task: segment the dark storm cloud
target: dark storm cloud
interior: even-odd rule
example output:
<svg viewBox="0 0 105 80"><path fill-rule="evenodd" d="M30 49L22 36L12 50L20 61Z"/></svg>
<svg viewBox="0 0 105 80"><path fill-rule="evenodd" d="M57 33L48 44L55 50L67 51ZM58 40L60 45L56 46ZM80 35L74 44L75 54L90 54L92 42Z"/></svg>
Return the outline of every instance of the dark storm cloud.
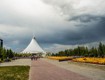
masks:
<svg viewBox="0 0 105 80"><path fill-rule="evenodd" d="M88 23L86 22L98 21L103 20L105 17L101 16L89 15L88 13L87 15L83 15L75 16L67 20L70 21L79 21L85 23L85 22Z"/></svg>
<svg viewBox="0 0 105 80"><path fill-rule="evenodd" d="M61 0L60 1L56 0L8 0L2 0L4 1L0 1L0 37L3 36L4 41L4 45L13 49L14 50L19 49L21 50L25 48L29 43L32 37L33 32L34 32L36 39L41 46L48 47L52 47L52 45L57 44L62 45L74 45L87 43L99 41L98 42L105 40L105 16L105 9L104 11L105 5L105 0ZM95 1L95 5L94 3Z"/></svg>
<svg viewBox="0 0 105 80"><path fill-rule="evenodd" d="M70 30L66 30L59 32L60 31L55 31L55 34L54 35L50 35L49 37L49 34L46 38L45 36L40 39L39 41L43 43L57 44L55 43L60 44L73 44L73 45L77 44L81 44L93 42L99 41L98 42L105 40L105 18L104 17L102 18L98 17L99 21L94 25L79 25L80 29L80 30L76 32L75 30L75 32ZM97 17L93 20L98 20L96 19ZM44 41L41 41L42 40Z"/></svg>

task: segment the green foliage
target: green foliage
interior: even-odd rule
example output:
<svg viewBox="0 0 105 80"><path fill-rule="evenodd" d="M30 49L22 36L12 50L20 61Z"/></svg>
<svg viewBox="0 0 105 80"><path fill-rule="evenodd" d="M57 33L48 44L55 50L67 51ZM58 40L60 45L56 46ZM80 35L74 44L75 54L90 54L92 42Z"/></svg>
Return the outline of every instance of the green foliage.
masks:
<svg viewBox="0 0 105 80"><path fill-rule="evenodd" d="M83 47L78 46L77 48L72 49L68 49L64 51L61 51L57 53L56 54L52 53L52 56L79 56L92 57L105 57L105 45L100 42L98 48L91 47L93 48L89 49L87 47L81 46Z"/></svg>
<svg viewBox="0 0 105 80"><path fill-rule="evenodd" d="M49 51L48 53L47 51L46 56L51 56L52 55Z"/></svg>
<svg viewBox="0 0 105 80"><path fill-rule="evenodd" d="M104 55L105 52L104 51L105 48L104 47L105 45L104 45L100 42L98 49L99 54L100 52L99 56L104 57L105 53Z"/></svg>
<svg viewBox="0 0 105 80"><path fill-rule="evenodd" d="M18 53L14 53L14 56L17 57L28 57L32 55L33 54L31 54L27 53L29 54L25 53L21 53L23 54Z"/></svg>
<svg viewBox="0 0 105 80"><path fill-rule="evenodd" d="M7 48L7 57L12 58L14 57L14 54L11 49L8 50Z"/></svg>
<svg viewBox="0 0 105 80"><path fill-rule="evenodd" d="M0 47L0 59L3 60L7 59L8 58L13 58L14 57L14 53L11 49L7 49Z"/></svg>

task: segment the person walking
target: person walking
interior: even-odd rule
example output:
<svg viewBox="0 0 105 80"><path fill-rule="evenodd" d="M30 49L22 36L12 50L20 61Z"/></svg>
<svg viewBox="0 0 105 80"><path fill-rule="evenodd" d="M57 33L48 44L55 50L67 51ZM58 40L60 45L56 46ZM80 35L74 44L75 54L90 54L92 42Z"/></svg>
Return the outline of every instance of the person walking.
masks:
<svg viewBox="0 0 105 80"><path fill-rule="evenodd" d="M32 61L34 58L32 54L31 59Z"/></svg>

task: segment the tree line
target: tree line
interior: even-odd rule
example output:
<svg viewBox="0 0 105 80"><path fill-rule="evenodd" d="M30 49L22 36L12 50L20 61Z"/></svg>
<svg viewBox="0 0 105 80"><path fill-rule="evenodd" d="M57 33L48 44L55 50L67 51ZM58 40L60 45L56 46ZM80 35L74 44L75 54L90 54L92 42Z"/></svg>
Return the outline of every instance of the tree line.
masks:
<svg viewBox="0 0 105 80"><path fill-rule="evenodd" d="M10 49L6 49L2 47L0 47L0 61L5 61L7 59L11 59L9 60L14 59L26 57L28 57L32 55L33 54L29 54L25 53L27 54L22 54L14 52Z"/></svg>
<svg viewBox="0 0 105 80"><path fill-rule="evenodd" d="M93 47L90 49L86 47L82 46L83 47L79 46L76 48L72 49L68 49L64 51L61 51L57 53L52 53L51 56L78 56L91 57L105 57L105 45L100 42L97 48Z"/></svg>
<svg viewBox="0 0 105 80"><path fill-rule="evenodd" d="M14 52L10 49L6 49L2 47L0 47L0 59L3 60L4 60L8 58L13 58L15 56L15 52Z"/></svg>

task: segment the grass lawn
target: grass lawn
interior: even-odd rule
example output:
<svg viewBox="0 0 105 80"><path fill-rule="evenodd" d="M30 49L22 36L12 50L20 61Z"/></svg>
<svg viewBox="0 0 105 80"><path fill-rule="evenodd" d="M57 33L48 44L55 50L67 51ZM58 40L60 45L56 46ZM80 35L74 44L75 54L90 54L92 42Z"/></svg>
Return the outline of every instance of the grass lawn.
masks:
<svg viewBox="0 0 105 80"><path fill-rule="evenodd" d="M29 78L29 71L30 67L28 66L8 66L4 67L0 67L0 80L28 80Z"/></svg>

